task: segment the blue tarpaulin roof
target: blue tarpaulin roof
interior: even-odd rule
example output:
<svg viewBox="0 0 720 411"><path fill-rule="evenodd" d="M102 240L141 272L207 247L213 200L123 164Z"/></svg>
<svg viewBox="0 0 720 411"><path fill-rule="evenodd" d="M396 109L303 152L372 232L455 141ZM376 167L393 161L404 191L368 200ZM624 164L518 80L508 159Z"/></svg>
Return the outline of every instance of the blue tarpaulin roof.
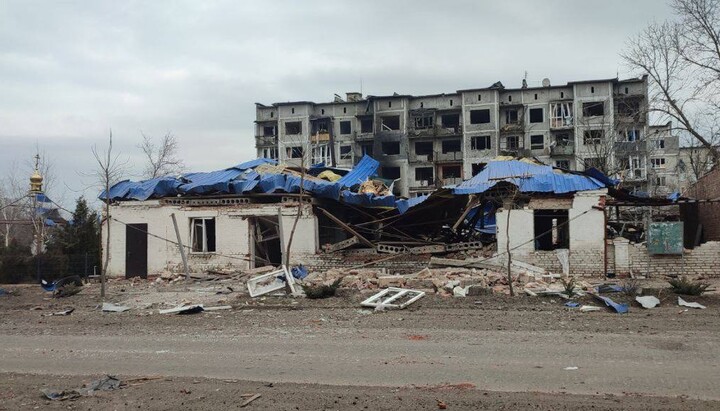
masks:
<svg viewBox="0 0 720 411"><path fill-rule="evenodd" d="M479 173L469 180L465 181L452 190L454 194L475 194L484 192L495 186L498 182L503 181L511 183L517 186L521 192L551 192L559 194L581 191L593 190L606 187L606 185L594 178L580 174L575 174L563 172L556 172L551 166L533 164L516 160L507 161L492 161Z"/></svg>

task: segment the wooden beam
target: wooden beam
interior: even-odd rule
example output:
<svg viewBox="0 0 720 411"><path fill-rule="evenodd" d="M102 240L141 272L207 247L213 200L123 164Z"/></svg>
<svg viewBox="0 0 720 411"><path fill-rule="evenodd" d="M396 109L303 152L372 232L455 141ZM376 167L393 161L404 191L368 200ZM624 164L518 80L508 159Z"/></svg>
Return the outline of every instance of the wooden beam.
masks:
<svg viewBox="0 0 720 411"><path fill-rule="evenodd" d="M358 238L361 242L371 248L375 248L374 244L368 240L356 231L343 222L333 215L324 209L317 206L318 211L319 210L334 222L354 236Z"/></svg>

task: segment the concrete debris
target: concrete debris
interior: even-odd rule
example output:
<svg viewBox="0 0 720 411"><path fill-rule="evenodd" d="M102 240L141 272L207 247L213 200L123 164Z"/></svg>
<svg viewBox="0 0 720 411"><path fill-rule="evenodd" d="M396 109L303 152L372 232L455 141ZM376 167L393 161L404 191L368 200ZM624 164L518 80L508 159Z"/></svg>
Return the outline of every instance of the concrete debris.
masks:
<svg viewBox="0 0 720 411"><path fill-rule="evenodd" d="M232 309L232 306L228 305L223 305L225 306L219 306L207 307L203 306L203 311L208 311L227 310Z"/></svg>
<svg viewBox="0 0 720 411"><path fill-rule="evenodd" d="M67 316L71 314L75 309L73 308L72 308L62 311L45 314L42 314L42 316Z"/></svg>
<svg viewBox="0 0 720 411"><path fill-rule="evenodd" d="M654 308L660 304L660 300L656 297L652 296L638 296L634 299L644 308L649 309Z"/></svg>
<svg viewBox="0 0 720 411"><path fill-rule="evenodd" d="M582 312L586 312L601 311L601 307L594 306L590 305L584 305L579 308L579 310Z"/></svg>
<svg viewBox="0 0 720 411"><path fill-rule="evenodd" d="M105 312L124 312L130 310L130 307L129 307L106 302L102 304L102 311Z"/></svg>
<svg viewBox="0 0 720 411"><path fill-rule="evenodd" d="M59 401L76 399L82 396L87 396L92 395L97 391L107 391L119 389L122 384L121 380L113 376L107 375L80 388L66 390L48 389L40 389L41 393L49 400L59 400Z"/></svg>
<svg viewBox="0 0 720 411"><path fill-rule="evenodd" d="M706 307L696 302L687 302L680 297L678 297L678 305L691 308L700 309L705 309Z"/></svg>

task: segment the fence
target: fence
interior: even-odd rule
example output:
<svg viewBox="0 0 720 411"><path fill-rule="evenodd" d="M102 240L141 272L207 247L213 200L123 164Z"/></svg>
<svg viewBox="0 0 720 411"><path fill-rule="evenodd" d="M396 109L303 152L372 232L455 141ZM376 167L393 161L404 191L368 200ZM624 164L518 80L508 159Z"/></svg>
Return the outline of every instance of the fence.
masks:
<svg viewBox="0 0 720 411"><path fill-rule="evenodd" d="M66 255L62 254L42 254L38 256L14 253L1 253L0 258L0 283L10 284L40 282L40 280L52 281L58 278L74 275L80 276L85 278L95 273L99 274L100 268L99 256L90 253Z"/></svg>

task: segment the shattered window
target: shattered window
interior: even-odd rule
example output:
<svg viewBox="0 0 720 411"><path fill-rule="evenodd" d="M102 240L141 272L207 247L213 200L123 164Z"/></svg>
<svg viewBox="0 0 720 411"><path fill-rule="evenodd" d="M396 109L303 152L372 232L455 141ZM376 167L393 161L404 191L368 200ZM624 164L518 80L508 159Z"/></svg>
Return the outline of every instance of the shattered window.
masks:
<svg viewBox="0 0 720 411"><path fill-rule="evenodd" d="M432 167L418 167L416 168L415 169L415 180L418 181L426 181L430 183L434 180L434 172Z"/></svg>
<svg viewBox="0 0 720 411"><path fill-rule="evenodd" d="M604 102L587 102L583 104L583 116L585 117L604 116Z"/></svg>
<svg viewBox="0 0 720 411"><path fill-rule="evenodd" d="M530 123L540 123L544 122L544 112L543 108L533 108L529 110L529 119Z"/></svg>
<svg viewBox="0 0 720 411"><path fill-rule="evenodd" d="M262 158L275 159L279 158L278 157L278 151L276 147L267 147L262 149Z"/></svg>
<svg viewBox="0 0 720 411"><path fill-rule="evenodd" d="M434 124L434 116L430 114L431 115L427 115L417 116L413 118L414 122L414 128L417 129L428 129L433 128Z"/></svg>
<svg viewBox="0 0 720 411"><path fill-rule="evenodd" d="M570 169L569 161L567 160L557 160L555 163L557 168L568 170Z"/></svg>
<svg viewBox="0 0 720 411"><path fill-rule="evenodd" d="M442 153L444 154L449 153L460 152L461 151L462 143L460 139L454 139L450 140L443 140L442 143Z"/></svg>
<svg viewBox="0 0 720 411"><path fill-rule="evenodd" d="M192 252L205 253L216 251L216 243L215 218L191 218L191 236Z"/></svg>
<svg viewBox="0 0 720 411"><path fill-rule="evenodd" d="M442 168L442 172L444 180L445 179L450 179L461 178L462 174L462 169L460 165L454 165L452 166L446 166Z"/></svg>
<svg viewBox="0 0 720 411"><path fill-rule="evenodd" d="M372 118L368 117L365 117L360 120L361 124L361 133L372 133L373 131L373 122Z"/></svg>
<svg viewBox="0 0 720 411"><path fill-rule="evenodd" d="M415 154L418 155L432 155L433 153L433 142L429 141L427 142L415 142Z"/></svg>
<svg viewBox="0 0 720 411"><path fill-rule="evenodd" d="M583 143L586 145L596 145L601 143L604 139L604 130L585 130L584 134Z"/></svg>
<svg viewBox="0 0 720 411"><path fill-rule="evenodd" d="M340 146L339 153L340 151L340 159L345 160L353 159L352 158L352 149L350 145L342 145L344 146Z"/></svg>
<svg viewBox="0 0 720 411"><path fill-rule="evenodd" d="M303 148L300 146L295 146L291 147L287 147L286 152L288 158L302 158L303 156Z"/></svg>
<svg viewBox="0 0 720 411"><path fill-rule="evenodd" d="M382 151L384 155L396 155L400 154L400 143L398 142L383 142L382 145Z"/></svg>
<svg viewBox="0 0 720 411"><path fill-rule="evenodd" d="M294 122L286 122L285 124L285 128L286 134L290 135L294 135L301 134L302 132L302 123L298 121Z"/></svg>
<svg viewBox="0 0 720 411"><path fill-rule="evenodd" d="M476 136L471 138L471 150L487 150L491 149L491 136Z"/></svg>
<svg viewBox="0 0 720 411"><path fill-rule="evenodd" d="M470 110L470 120L471 124L485 124L490 123L490 109L481 109L479 110Z"/></svg>
<svg viewBox="0 0 720 411"><path fill-rule="evenodd" d="M535 150L544 148L544 135L540 134L541 135L531 135L530 138L531 149Z"/></svg>
<svg viewBox="0 0 720 411"><path fill-rule="evenodd" d="M373 156L373 143L363 143L359 145L361 150L362 155Z"/></svg>
<svg viewBox="0 0 720 411"><path fill-rule="evenodd" d="M275 126L264 126L263 129L263 136L275 136Z"/></svg>
<svg viewBox="0 0 720 411"><path fill-rule="evenodd" d="M501 138L500 145L500 149L503 150L516 150L522 147L520 145L520 140L519 136L505 136Z"/></svg>
<svg viewBox="0 0 720 411"><path fill-rule="evenodd" d="M385 116L381 118L382 131L393 131L400 130L400 116Z"/></svg>
<svg viewBox="0 0 720 411"><path fill-rule="evenodd" d="M519 122L518 110L516 109L510 109L505 112L505 116L506 124L518 124Z"/></svg>
<svg viewBox="0 0 720 411"><path fill-rule="evenodd" d="M351 122L349 121L342 121L338 124L340 124L340 134L342 135L346 135L351 134Z"/></svg>

